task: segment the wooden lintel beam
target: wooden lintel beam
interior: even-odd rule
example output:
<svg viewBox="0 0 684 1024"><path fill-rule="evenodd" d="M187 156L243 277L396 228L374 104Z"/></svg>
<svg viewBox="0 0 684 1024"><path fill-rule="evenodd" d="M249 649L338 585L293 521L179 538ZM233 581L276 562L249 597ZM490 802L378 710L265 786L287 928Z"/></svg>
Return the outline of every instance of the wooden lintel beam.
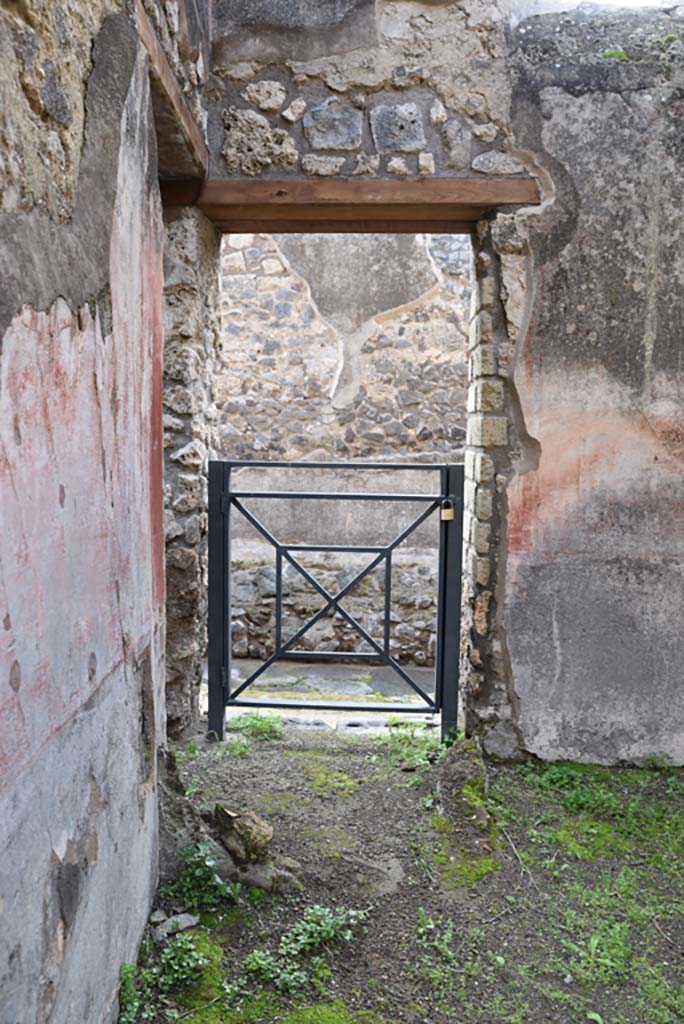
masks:
<svg viewBox="0 0 684 1024"><path fill-rule="evenodd" d="M540 198L537 182L532 178L455 178L385 179L364 180L354 179L322 180L271 180L217 179L204 181L198 204L204 208L250 205L294 207L315 206L338 206L342 204L371 207L375 204L437 206L468 206L481 210L504 205L539 204Z"/></svg>
<svg viewBox="0 0 684 1024"><path fill-rule="evenodd" d="M206 178L208 166L208 151L201 132L186 103L178 83L159 41L141 0L135 0L135 5L139 39L148 53L150 68L156 89L163 100L165 110L163 116L167 122L172 121L170 134L176 133L181 143L186 146L190 160L186 162L181 175L170 174L171 177L187 177L188 163L193 165L193 169L198 180ZM158 121L161 119L155 105L155 113ZM181 155L179 159L179 164L186 159ZM158 134L161 127L157 124ZM173 165L173 157L169 163Z"/></svg>
<svg viewBox="0 0 684 1024"><path fill-rule="evenodd" d="M474 179L470 178L422 178L418 179L332 180L312 180L248 181L241 179L207 180L202 186L197 202L198 207L223 231L241 232L266 231L270 233L319 232L343 232L414 233L423 231L450 233L470 232L481 215L488 210L515 205L536 205L541 201L536 180L529 178Z"/></svg>

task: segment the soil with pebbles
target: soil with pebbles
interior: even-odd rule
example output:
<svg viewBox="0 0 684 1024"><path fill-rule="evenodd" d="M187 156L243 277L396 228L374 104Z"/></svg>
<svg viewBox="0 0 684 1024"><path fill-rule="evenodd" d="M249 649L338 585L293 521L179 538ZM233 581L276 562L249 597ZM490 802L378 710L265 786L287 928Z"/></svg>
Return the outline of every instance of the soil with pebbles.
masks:
<svg viewBox="0 0 684 1024"><path fill-rule="evenodd" d="M480 765L472 752L450 752L443 763L408 772L390 754L387 739L287 727L282 740L255 742L246 753L234 757L197 736L197 751L183 759L181 775L195 805L208 812L216 802L235 810L253 810L273 826L272 853L295 859L301 866L301 889L259 899L254 893L242 895L243 912L215 928L237 976L241 960L256 947L275 949L279 937L313 904L368 910L368 917L348 944L337 944L327 953L333 974L324 996L343 1000L350 1011L373 1010L391 1024L572 1024L674 1024L682 973L684 886L681 872L649 872L643 850L625 850L618 856L609 842L604 856L587 857L560 838L557 843L544 832L543 821L552 822L563 792L541 790L516 769ZM632 940L633 963L645 958L662 982L657 1013L644 1008L645 981L608 964L602 974L599 944L582 930L593 926L581 892L607 878L619 879L632 870L639 873L642 901L666 899L671 912ZM496 825L476 796L482 789L500 806ZM684 784L671 800L684 815ZM586 957L596 959L593 975ZM615 924L620 924L618 892ZM653 786L667 785L654 776Z"/></svg>

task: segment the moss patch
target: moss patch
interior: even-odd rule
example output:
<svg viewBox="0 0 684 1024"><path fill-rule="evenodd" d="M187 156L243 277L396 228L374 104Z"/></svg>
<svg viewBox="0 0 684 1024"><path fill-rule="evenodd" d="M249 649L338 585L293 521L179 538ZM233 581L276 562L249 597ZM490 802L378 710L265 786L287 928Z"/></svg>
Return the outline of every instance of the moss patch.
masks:
<svg viewBox="0 0 684 1024"><path fill-rule="evenodd" d="M469 848L461 841L463 837L461 831L448 819L442 815L436 814L430 818L430 825L437 838L437 844L432 856L440 886L447 891L462 887L468 888L476 884L484 878L500 869L500 863L495 853L494 844L488 840L480 839L477 846Z"/></svg>
<svg viewBox="0 0 684 1024"><path fill-rule="evenodd" d="M303 752L296 752L292 755L301 766L309 779L312 790L321 796L333 796L347 798L357 792L360 783L335 766L337 759L330 757L319 751L312 750Z"/></svg>
<svg viewBox="0 0 684 1024"><path fill-rule="evenodd" d="M223 983L225 975L223 967L223 951L221 947L212 942L206 933L192 931L195 948L208 960L198 981L179 997L178 1004L183 1012L194 1011L186 1018L189 1024L218 1024L225 1019L220 1015L223 992Z"/></svg>

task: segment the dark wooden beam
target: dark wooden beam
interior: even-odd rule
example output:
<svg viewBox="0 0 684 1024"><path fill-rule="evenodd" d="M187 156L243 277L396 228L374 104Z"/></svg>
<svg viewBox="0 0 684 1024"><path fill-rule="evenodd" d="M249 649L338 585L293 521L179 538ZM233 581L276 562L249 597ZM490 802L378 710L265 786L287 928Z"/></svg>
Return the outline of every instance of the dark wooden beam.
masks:
<svg viewBox="0 0 684 1024"><path fill-rule="evenodd" d="M208 152L201 132L186 103L175 76L161 46L141 0L135 0L135 6L139 37L149 56L151 88L158 147L158 165L160 179L202 180L206 177L208 165Z"/></svg>
<svg viewBox="0 0 684 1024"><path fill-rule="evenodd" d="M204 182L200 198L200 205L210 207L220 206L273 204L287 206L354 204L358 206L380 203L400 206L410 204L464 205L482 209L503 205L524 204L536 204L540 202L538 186L535 179L526 177L514 178L422 178L363 179L298 179L288 180L211 179Z"/></svg>
<svg viewBox="0 0 684 1024"><path fill-rule="evenodd" d="M226 179L205 181L197 201L199 208L223 231L267 231L271 233L303 232L347 232L414 233L422 231L449 233L471 232L475 222L488 210L515 205L536 205L541 201L537 184L533 178L474 179L470 178L422 178L418 179L332 180L260 180Z"/></svg>

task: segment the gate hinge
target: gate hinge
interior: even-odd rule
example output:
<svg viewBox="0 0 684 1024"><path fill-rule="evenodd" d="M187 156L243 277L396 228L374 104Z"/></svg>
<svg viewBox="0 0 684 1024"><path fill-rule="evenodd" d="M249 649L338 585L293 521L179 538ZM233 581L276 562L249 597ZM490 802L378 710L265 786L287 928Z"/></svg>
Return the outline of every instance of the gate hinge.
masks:
<svg viewBox="0 0 684 1024"><path fill-rule="evenodd" d="M229 510L230 497L229 494L224 492L220 496L220 510L222 514L226 514Z"/></svg>

